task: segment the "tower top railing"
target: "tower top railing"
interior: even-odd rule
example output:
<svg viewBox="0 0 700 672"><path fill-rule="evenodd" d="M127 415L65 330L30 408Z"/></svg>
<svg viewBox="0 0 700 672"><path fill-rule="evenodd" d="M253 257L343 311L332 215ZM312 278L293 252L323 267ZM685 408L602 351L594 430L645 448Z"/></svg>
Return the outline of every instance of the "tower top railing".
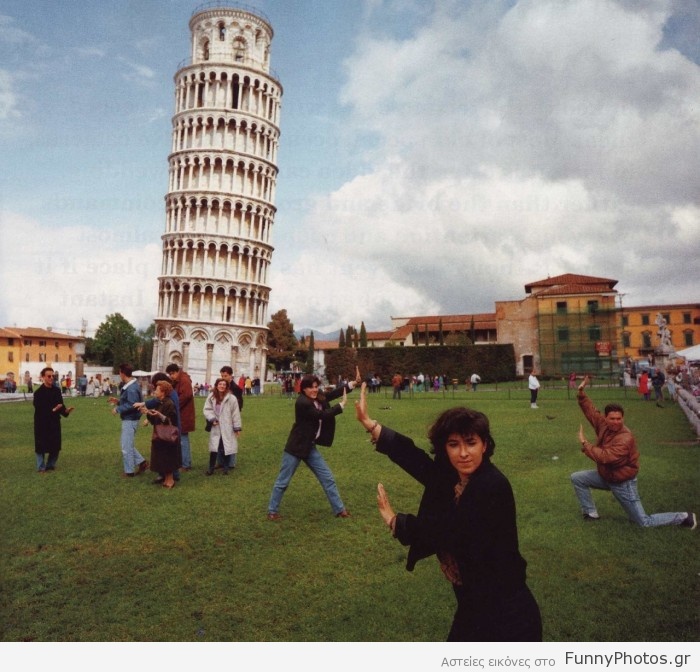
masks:
<svg viewBox="0 0 700 672"><path fill-rule="evenodd" d="M270 19L258 8L242 3L237 2L215 1L215 0L199 4L192 12L192 16L204 11L218 8L227 9L237 9L248 12L262 19L271 25Z"/></svg>

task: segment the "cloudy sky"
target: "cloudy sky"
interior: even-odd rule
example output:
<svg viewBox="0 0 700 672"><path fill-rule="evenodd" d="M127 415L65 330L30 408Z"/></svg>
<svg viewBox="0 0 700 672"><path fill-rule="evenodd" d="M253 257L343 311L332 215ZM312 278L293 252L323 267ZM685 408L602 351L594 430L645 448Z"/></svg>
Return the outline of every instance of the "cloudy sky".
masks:
<svg viewBox="0 0 700 672"><path fill-rule="evenodd" d="M494 311L494 301L523 298L525 283L568 272L616 278L626 306L700 300L700 3L694 0L250 0L273 24L272 66L284 86L270 313L285 307L296 327L326 332L363 321L369 329L388 328L391 316ZM136 326L146 328L155 315L174 95L173 76L190 51L189 18L198 3L179 0L113 0L107 4L77 0L2 0L0 20L0 326L50 326L62 330L95 329L108 313L120 312Z"/></svg>

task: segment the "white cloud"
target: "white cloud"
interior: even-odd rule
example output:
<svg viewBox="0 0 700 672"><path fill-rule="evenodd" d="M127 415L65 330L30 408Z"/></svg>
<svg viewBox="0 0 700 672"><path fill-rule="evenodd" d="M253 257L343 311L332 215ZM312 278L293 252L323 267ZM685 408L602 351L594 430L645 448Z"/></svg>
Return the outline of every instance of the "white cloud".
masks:
<svg viewBox="0 0 700 672"><path fill-rule="evenodd" d="M156 243L144 246L126 245L116 236L87 227L51 227L19 215L0 212L0 316L1 326L52 326L56 331L80 329L82 319L87 320L89 331L95 330L108 314L119 312L137 328L146 328L154 318L157 306L157 277L160 271L161 249Z"/></svg>
<svg viewBox="0 0 700 672"><path fill-rule="evenodd" d="M635 303L697 301L696 262L700 247L700 220L697 176L700 172L700 67L674 50L659 50L669 2L651 2L641 5L605 0L570 2L522 1L496 21L491 13L477 17L460 3L447 3L410 37L364 36L346 63L347 81L341 101L351 109L351 129L377 137L368 170L319 202L305 224L314 243L322 239L333 273L329 287L343 287L343 323L369 319L366 307L385 301L389 313L402 313L401 304L418 305L417 312L492 310L494 300L522 297L525 283L568 271L614 278ZM291 313L313 318L304 295ZM363 276L380 280L370 286Z"/></svg>

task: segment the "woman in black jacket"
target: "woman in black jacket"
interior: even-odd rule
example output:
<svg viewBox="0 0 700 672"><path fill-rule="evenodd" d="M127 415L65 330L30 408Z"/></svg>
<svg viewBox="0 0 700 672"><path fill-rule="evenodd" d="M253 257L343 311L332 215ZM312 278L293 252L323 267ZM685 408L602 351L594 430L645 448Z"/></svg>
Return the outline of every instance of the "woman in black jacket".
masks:
<svg viewBox="0 0 700 672"><path fill-rule="evenodd" d="M345 518L350 516L343 503L338 491L333 474L315 445L330 446L333 441L335 430L335 416L343 412L346 401L347 392L353 390L358 381L352 381L326 394L321 393L319 379L313 375L306 375L301 379L300 392L295 403L295 422L290 432L284 451L280 471L272 490L267 516L269 520L280 520L279 507L283 496L300 462L304 461L314 474L323 488L335 516ZM342 396L341 402L331 407L329 401Z"/></svg>
<svg viewBox="0 0 700 672"><path fill-rule="evenodd" d="M410 546L406 568L411 572L418 560L436 554L445 577L452 583L458 605L447 641L541 641L542 629L539 608L526 583L526 562L519 553L514 496L508 480L490 461L495 448L487 417L482 413L463 407L453 408L442 413L430 429L429 438L435 455L434 459L414 444L412 440L370 419L367 411L366 390L363 384L360 399L356 404L356 417L370 434L378 452L385 454L425 487L417 515L394 513L382 484L378 485L378 502L380 513L396 538L403 544Z"/></svg>

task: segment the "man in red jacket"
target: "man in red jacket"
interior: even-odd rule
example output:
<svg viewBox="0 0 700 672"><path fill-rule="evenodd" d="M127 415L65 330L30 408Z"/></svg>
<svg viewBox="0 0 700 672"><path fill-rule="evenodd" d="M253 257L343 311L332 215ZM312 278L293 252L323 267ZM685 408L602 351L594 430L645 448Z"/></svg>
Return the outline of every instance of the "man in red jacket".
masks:
<svg viewBox="0 0 700 672"><path fill-rule="evenodd" d="M195 430L195 416L194 393L191 379L189 375L185 372L175 363L171 363L166 368L166 372L172 381L174 389L178 396L179 403L181 430L181 450L182 462L181 471L189 471L192 467L191 450L189 437L189 433Z"/></svg>
<svg viewBox="0 0 700 672"><path fill-rule="evenodd" d="M581 424L578 436L584 454L596 463L597 470L576 472L570 475L585 521L596 521L600 518L591 494L591 488L611 491L623 508L632 522L643 527L650 527L666 525L681 525L695 530L697 523L696 513L684 512L645 514L637 489L637 474L639 470L639 454L633 434L624 424L624 409L616 404L607 404L604 415L598 411L584 392L589 380L587 375L578 388L578 403L586 418L595 429L596 440L593 444L586 439Z"/></svg>

